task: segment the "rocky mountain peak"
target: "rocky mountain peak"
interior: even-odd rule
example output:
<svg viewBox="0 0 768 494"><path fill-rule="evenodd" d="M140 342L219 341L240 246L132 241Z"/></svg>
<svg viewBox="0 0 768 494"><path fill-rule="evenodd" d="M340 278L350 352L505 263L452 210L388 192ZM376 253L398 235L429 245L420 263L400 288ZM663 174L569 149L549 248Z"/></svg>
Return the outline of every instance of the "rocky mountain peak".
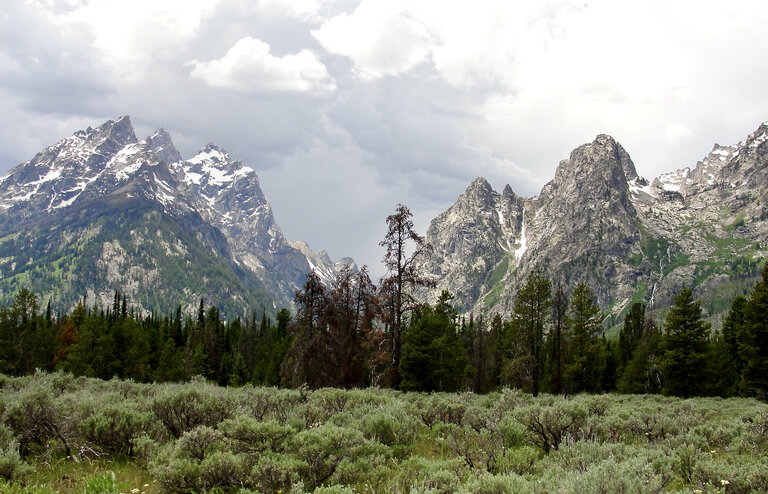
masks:
<svg viewBox="0 0 768 494"><path fill-rule="evenodd" d="M476 209L483 209L489 207L493 207L494 197L498 195L493 190L491 186L485 178L481 177L477 177L467 188L460 198L458 202Z"/></svg>
<svg viewBox="0 0 768 494"><path fill-rule="evenodd" d="M0 260L0 298L5 295L3 281L17 275L23 277L32 259L47 259L52 248L61 253L72 253L71 242L93 242L93 248L75 250L101 255L101 259L82 258L78 255L67 257L67 262L83 262L87 265L97 264L97 273L85 288L109 296L117 286L130 286L129 293L140 298L159 283L158 274L164 265L175 265L172 277L161 280L172 291L196 287L183 296L199 300L204 285L213 277L231 309L247 299L270 300L272 308L288 305L312 265L324 273L324 279L330 282L342 264L333 263L325 251L315 254L307 247L298 251L288 243L274 219L271 206L261 190L256 172L213 143L209 143L193 158L183 161L168 132L161 128L142 141L137 141L129 116L78 132L41 151L30 161L20 164L0 180L0 234L46 235L46 241L25 243L43 246L44 251L31 253L21 250ZM200 262L218 266L204 273L185 272L196 279L183 287L178 285L179 266L192 266L190 258L207 259ZM65 303L84 292L82 287L69 286ZM42 222L53 226L51 232L42 232L37 226ZM133 256L132 252L148 252L157 247L150 255ZM93 236L107 223L113 225L97 236ZM75 222L75 226L60 226L60 222ZM80 229L72 235L67 228ZM131 267L142 264L141 271Z"/></svg>
<svg viewBox="0 0 768 494"><path fill-rule="evenodd" d="M521 200L508 185L493 209L472 208L470 198L480 198L485 186L478 178L453 206L433 220L426 238L434 247L433 259L424 266L424 272L434 277L437 287L433 295L444 289L457 295L456 302L461 310L510 313L517 292L533 269L540 269L552 280L572 288L584 281L607 313L616 318L636 300L644 300L652 308L665 307L682 287L695 287L711 311L722 311L723 301L744 290L768 254L765 241L768 227L768 121L742 141L730 146L716 145L708 155L694 166L659 176L651 182L639 177L628 153L614 138L603 134L573 150L559 165L555 176L535 199Z"/></svg>
<svg viewBox="0 0 768 494"><path fill-rule="evenodd" d="M201 149L194 157L185 161L197 172L210 173L217 173L221 171L226 172L233 172L243 168L242 161L231 159L228 153L217 145L213 143L209 142L206 146Z"/></svg>
<svg viewBox="0 0 768 494"><path fill-rule="evenodd" d="M182 159L180 154L173 143L170 135L162 128L160 128L151 136L147 138L150 149L154 152L158 159L167 163L175 163L181 161Z"/></svg>
<svg viewBox="0 0 768 494"><path fill-rule="evenodd" d="M509 184L506 184L502 192L502 198L506 201L514 201L518 197L514 192Z"/></svg>
<svg viewBox="0 0 768 494"><path fill-rule="evenodd" d="M547 204L551 206L551 213L557 217L564 215L567 211L582 210L586 207L603 215L611 215L619 221L624 222L636 216L630 195L629 182L638 178L633 164L627 152L610 136L601 134L591 143L581 145L572 151L569 158L560 162L553 180L544 187L537 201L538 204Z"/></svg>
<svg viewBox="0 0 768 494"><path fill-rule="evenodd" d="M489 192L493 190L487 180L483 176L478 176L469 186L466 191L472 190L476 190L478 191Z"/></svg>
<svg viewBox="0 0 768 494"><path fill-rule="evenodd" d="M620 188L628 182L638 178L633 162L624 148L609 135L599 134L592 143L582 145L573 150L569 158L561 162L557 169L554 183L559 184L575 180L580 182L597 180L611 186Z"/></svg>
<svg viewBox="0 0 768 494"><path fill-rule="evenodd" d="M102 140L98 147L100 151L107 147L110 152L115 152L127 145L138 142L129 116L126 115L119 118L115 121L107 121L96 129L91 139L93 141Z"/></svg>

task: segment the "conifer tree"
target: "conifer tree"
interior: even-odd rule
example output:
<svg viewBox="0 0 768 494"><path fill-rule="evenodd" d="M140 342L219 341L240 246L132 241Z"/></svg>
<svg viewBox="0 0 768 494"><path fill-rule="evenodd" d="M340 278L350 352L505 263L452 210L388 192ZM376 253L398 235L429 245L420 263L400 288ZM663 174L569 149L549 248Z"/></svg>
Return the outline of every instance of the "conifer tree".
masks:
<svg viewBox="0 0 768 494"><path fill-rule="evenodd" d="M743 322L737 336L739 351L743 365L741 376L740 388L745 395L757 397L762 400L768 399L768 261L762 269L762 279L755 285L743 310Z"/></svg>
<svg viewBox="0 0 768 494"><path fill-rule="evenodd" d="M617 380L617 390L622 393L657 393L661 391L661 381L660 362L662 336L654 320L646 317L642 335L635 348L629 360L621 367Z"/></svg>
<svg viewBox="0 0 768 494"><path fill-rule="evenodd" d="M624 323L619 335L619 364L623 366L632 358L632 354L642 338L645 325L645 318L646 304L639 302L635 302L631 307L629 312L625 317Z"/></svg>
<svg viewBox="0 0 768 494"><path fill-rule="evenodd" d="M450 303L454 296L443 290L435 306L423 306L414 310L411 323L404 334L403 351L400 369L402 378L401 388L405 390L420 391L456 391L462 388L465 382L464 372L468 359L458 334L457 313Z"/></svg>
<svg viewBox="0 0 768 494"><path fill-rule="evenodd" d="M594 393L600 390L600 382L605 364L605 348L598 337L601 330L601 314L595 299L587 285L582 282L574 290L571 296L570 313L568 317L568 325L570 329L570 338L568 348L568 355L564 378L566 390L571 393L576 393L585 391Z"/></svg>
<svg viewBox="0 0 768 494"><path fill-rule="evenodd" d="M692 291L684 288L675 298L674 303L668 314L664 324L664 352L661 365L663 384L663 394L687 397L700 395L703 393L707 375L707 367L706 362L708 347L708 336L710 325L702 320L700 302L694 301Z"/></svg>
<svg viewBox="0 0 768 494"><path fill-rule="evenodd" d="M505 355L504 371L506 383L518 380L525 375L529 384L529 390L534 396L538 395L543 374L545 353L544 348L544 335L549 322L551 302L551 283L540 271L535 270L528 277L526 283L516 296L511 327L505 331L504 341Z"/></svg>
<svg viewBox="0 0 768 494"><path fill-rule="evenodd" d="M306 277L306 281L301 290L297 291L295 296L296 312L296 318L291 330L293 337L292 344L282 363L280 372L282 382L288 386L295 387L305 384L312 388L316 388L326 385L329 371L329 353L327 333L328 325L328 299L325 288L317 274L312 270Z"/></svg>
<svg viewBox="0 0 768 494"><path fill-rule="evenodd" d="M563 378L565 358L568 335L567 315L568 305L568 298L559 282L554 293L552 307L552 328L548 335L550 354L551 377L550 382L551 391L556 394L563 393Z"/></svg>

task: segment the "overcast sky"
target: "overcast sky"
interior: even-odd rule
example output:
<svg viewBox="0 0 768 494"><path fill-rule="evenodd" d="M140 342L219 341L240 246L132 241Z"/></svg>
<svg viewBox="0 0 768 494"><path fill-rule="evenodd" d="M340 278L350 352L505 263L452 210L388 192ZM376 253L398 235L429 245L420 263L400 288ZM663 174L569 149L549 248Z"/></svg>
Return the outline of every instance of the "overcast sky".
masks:
<svg viewBox="0 0 768 494"><path fill-rule="evenodd" d="M768 4L765 0L695 1L606 1L286 0L2 0L0 14L0 174L31 158L36 152L79 130L129 113L140 139L163 126L186 159L211 140L257 171L278 223L288 238L307 241L314 250L326 249L334 259L349 255L379 274L384 220L400 202L410 207L422 234L432 218L449 207L476 176L484 175L499 192L508 183L519 195L535 196L572 149L602 133L612 134L631 155L640 175L648 178L697 163L715 144L735 144L768 119Z"/></svg>

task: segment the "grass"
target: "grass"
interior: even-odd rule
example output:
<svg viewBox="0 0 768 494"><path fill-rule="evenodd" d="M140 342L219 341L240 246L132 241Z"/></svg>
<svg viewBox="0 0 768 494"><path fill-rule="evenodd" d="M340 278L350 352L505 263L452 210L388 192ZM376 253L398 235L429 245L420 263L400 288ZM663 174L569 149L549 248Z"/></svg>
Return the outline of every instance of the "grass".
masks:
<svg viewBox="0 0 768 494"><path fill-rule="evenodd" d="M504 286L501 282L508 270L509 266L509 259L505 257L488 275L484 283L485 287L490 287L491 289L484 297L485 301L488 306L492 306L498 301L502 294Z"/></svg>
<svg viewBox="0 0 768 494"><path fill-rule="evenodd" d="M124 459L109 459L105 457L75 462L67 458L49 461L39 461L34 464L35 472L28 477L23 485L18 483L12 485L0 481L0 494L37 493L88 494L129 493L159 494L163 492L158 483L151 478L147 470L136 462Z"/></svg>

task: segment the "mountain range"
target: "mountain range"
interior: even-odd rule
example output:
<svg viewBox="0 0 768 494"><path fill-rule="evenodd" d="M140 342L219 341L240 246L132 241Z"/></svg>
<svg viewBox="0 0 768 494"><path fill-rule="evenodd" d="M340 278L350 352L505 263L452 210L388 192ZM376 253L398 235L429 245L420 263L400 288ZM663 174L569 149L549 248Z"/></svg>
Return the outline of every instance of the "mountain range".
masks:
<svg viewBox="0 0 768 494"><path fill-rule="evenodd" d="M311 269L329 283L349 258L333 262L324 251L313 252L306 243L287 240L276 223L255 171L213 144L206 145L193 157L184 161L163 129L139 141L127 116L66 137L0 177L0 303L8 304L19 288L28 288L61 311L84 299L88 305L111 306L116 289L127 296L137 309L171 311L179 304L190 313L203 298L229 316L290 306L295 292ZM609 317L617 318L635 301L646 301L651 308L665 308L682 287L694 288L709 314L722 314L735 296L752 286L768 249L768 122L741 142L727 146L716 145L697 165L649 180L639 177L627 151L609 135L598 135L593 142L578 147L558 166L554 177L535 198L519 197L508 185L498 194L483 177L476 178L450 208L434 219L425 235L434 252L421 266L422 272L437 282L432 297L447 289L461 312L509 314L515 294L535 268L568 291L581 281L587 284Z"/></svg>
<svg viewBox="0 0 768 494"><path fill-rule="evenodd" d="M684 287L693 289L710 315L724 312L735 295L744 293L754 282L768 250L768 123L763 124L743 141L730 146L715 145L711 152L693 167L662 175L651 181L639 177L627 151L609 135L598 135L593 142L577 147L557 168L554 179L545 185L537 197L521 198L507 185L499 195L483 177L477 178L450 208L432 221L425 238L435 252L422 268L437 282L436 294L445 289L452 292L461 311L508 314L512 309L515 294L535 268L545 273L555 286L559 284L567 291L584 281L609 316L618 316L634 302L646 302L651 309L668 307L676 293Z"/></svg>
<svg viewBox="0 0 768 494"><path fill-rule="evenodd" d="M168 134L161 129L139 142L127 115L79 132L43 150L0 178L0 298L7 303L19 288L27 288L64 310L83 298L88 303L110 308L116 289L127 296L138 309L168 311L181 303L187 311L196 307L202 297L231 316L248 310L270 311L290 305L295 291L311 268L329 280L342 263L333 263L324 252L313 253L305 243L287 241L274 219L272 209L260 187L256 172L212 143L205 146L191 159L183 160Z"/></svg>

